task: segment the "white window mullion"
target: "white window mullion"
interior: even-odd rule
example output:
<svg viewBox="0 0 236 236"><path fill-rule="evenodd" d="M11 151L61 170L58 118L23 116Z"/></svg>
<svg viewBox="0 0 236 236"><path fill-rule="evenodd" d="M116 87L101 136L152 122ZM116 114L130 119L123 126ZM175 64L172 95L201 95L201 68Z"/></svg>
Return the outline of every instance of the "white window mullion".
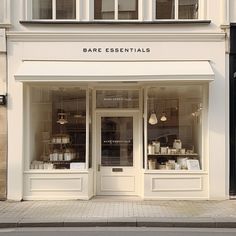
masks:
<svg viewBox="0 0 236 236"><path fill-rule="evenodd" d="M179 19L178 18L179 2L179 0L175 0L175 20Z"/></svg>
<svg viewBox="0 0 236 236"><path fill-rule="evenodd" d="M115 20L118 20L118 11L119 9L118 8L119 0L114 0L115 2Z"/></svg>
<svg viewBox="0 0 236 236"><path fill-rule="evenodd" d="M56 18L56 0L52 0L52 19L55 20Z"/></svg>

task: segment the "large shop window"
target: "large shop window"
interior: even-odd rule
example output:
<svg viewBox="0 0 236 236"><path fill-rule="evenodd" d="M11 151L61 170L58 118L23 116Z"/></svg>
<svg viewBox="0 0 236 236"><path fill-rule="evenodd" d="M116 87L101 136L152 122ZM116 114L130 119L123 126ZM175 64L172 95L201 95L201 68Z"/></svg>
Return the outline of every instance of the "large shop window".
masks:
<svg viewBox="0 0 236 236"><path fill-rule="evenodd" d="M156 0L156 19L198 19L199 0Z"/></svg>
<svg viewBox="0 0 236 236"><path fill-rule="evenodd" d="M203 154L203 148L204 144L203 139L203 119L206 108L206 102L204 98L204 86L198 85L182 85L177 86L168 86L152 87L148 89L147 94L147 165L147 169L170 170L201 170L203 166L202 158Z"/></svg>
<svg viewBox="0 0 236 236"><path fill-rule="evenodd" d="M47 87L30 87L29 119L30 123L29 130L29 149L30 169L42 169L46 170L55 169L84 169L86 165L86 157L88 150L86 140L88 129L86 124L87 122L87 90L76 88L63 88L57 87L53 88Z"/></svg>

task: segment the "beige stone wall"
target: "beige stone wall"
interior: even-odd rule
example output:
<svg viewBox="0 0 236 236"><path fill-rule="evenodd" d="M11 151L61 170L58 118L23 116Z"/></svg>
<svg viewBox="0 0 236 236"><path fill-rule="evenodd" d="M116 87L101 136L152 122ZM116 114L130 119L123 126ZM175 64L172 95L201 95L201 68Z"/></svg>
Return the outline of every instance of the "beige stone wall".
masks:
<svg viewBox="0 0 236 236"><path fill-rule="evenodd" d="M6 197L6 192L7 176L6 178L7 170L7 110L5 106L0 106L0 200L5 199ZM0 52L0 94L6 94L6 53L4 52Z"/></svg>

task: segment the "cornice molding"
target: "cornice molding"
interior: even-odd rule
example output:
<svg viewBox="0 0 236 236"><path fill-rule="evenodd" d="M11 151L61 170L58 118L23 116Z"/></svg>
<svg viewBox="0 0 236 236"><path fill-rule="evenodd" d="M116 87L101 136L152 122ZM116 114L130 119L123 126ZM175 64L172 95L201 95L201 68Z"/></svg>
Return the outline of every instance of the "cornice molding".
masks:
<svg viewBox="0 0 236 236"><path fill-rule="evenodd" d="M222 32L198 32L194 33L190 32L172 32L168 33L162 32L109 32L97 32L99 33L91 32L36 32L28 32L8 31L6 33L8 41L25 42L66 42L64 41L73 42L110 42L108 41L117 42L134 42L171 42L213 42L224 41L226 34Z"/></svg>

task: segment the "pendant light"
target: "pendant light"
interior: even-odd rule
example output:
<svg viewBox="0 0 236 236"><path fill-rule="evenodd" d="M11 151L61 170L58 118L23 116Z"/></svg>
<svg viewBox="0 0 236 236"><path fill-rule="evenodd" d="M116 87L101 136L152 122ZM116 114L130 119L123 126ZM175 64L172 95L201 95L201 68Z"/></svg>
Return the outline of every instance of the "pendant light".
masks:
<svg viewBox="0 0 236 236"><path fill-rule="evenodd" d="M148 122L149 124L154 125L158 123L157 117L154 111L153 111L150 116Z"/></svg>
<svg viewBox="0 0 236 236"><path fill-rule="evenodd" d="M154 108L154 98L149 99L151 100L151 103L152 111L148 120L148 123L152 125L154 125L158 123L158 120L156 114L154 110L155 106Z"/></svg>
<svg viewBox="0 0 236 236"><path fill-rule="evenodd" d="M67 115L67 114L63 112L59 112L61 113L58 113L58 118L57 123L61 124L62 125L66 124L67 122L68 124Z"/></svg>
<svg viewBox="0 0 236 236"><path fill-rule="evenodd" d="M61 125L63 125L67 123L68 123L67 117L67 113L64 112L63 107L63 89L59 89L61 90L61 97L60 106L60 110L57 115L58 117L57 123Z"/></svg>
<svg viewBox="0 0 236 236"><path fill-rule="evenodd" d="M167 120L166 112L164 112L166 109L166 100L163 101L164 105L163 103L163 109L162 114L160 120L160 121L164 122L168 121Z"/></svg>
<svg viewBox="0 0 236 236"><path fill-rule="evenodd" d="M164 122L167 121L166 113L164 112L162 112L162 117L161 115L160 121Z"/></svg>

